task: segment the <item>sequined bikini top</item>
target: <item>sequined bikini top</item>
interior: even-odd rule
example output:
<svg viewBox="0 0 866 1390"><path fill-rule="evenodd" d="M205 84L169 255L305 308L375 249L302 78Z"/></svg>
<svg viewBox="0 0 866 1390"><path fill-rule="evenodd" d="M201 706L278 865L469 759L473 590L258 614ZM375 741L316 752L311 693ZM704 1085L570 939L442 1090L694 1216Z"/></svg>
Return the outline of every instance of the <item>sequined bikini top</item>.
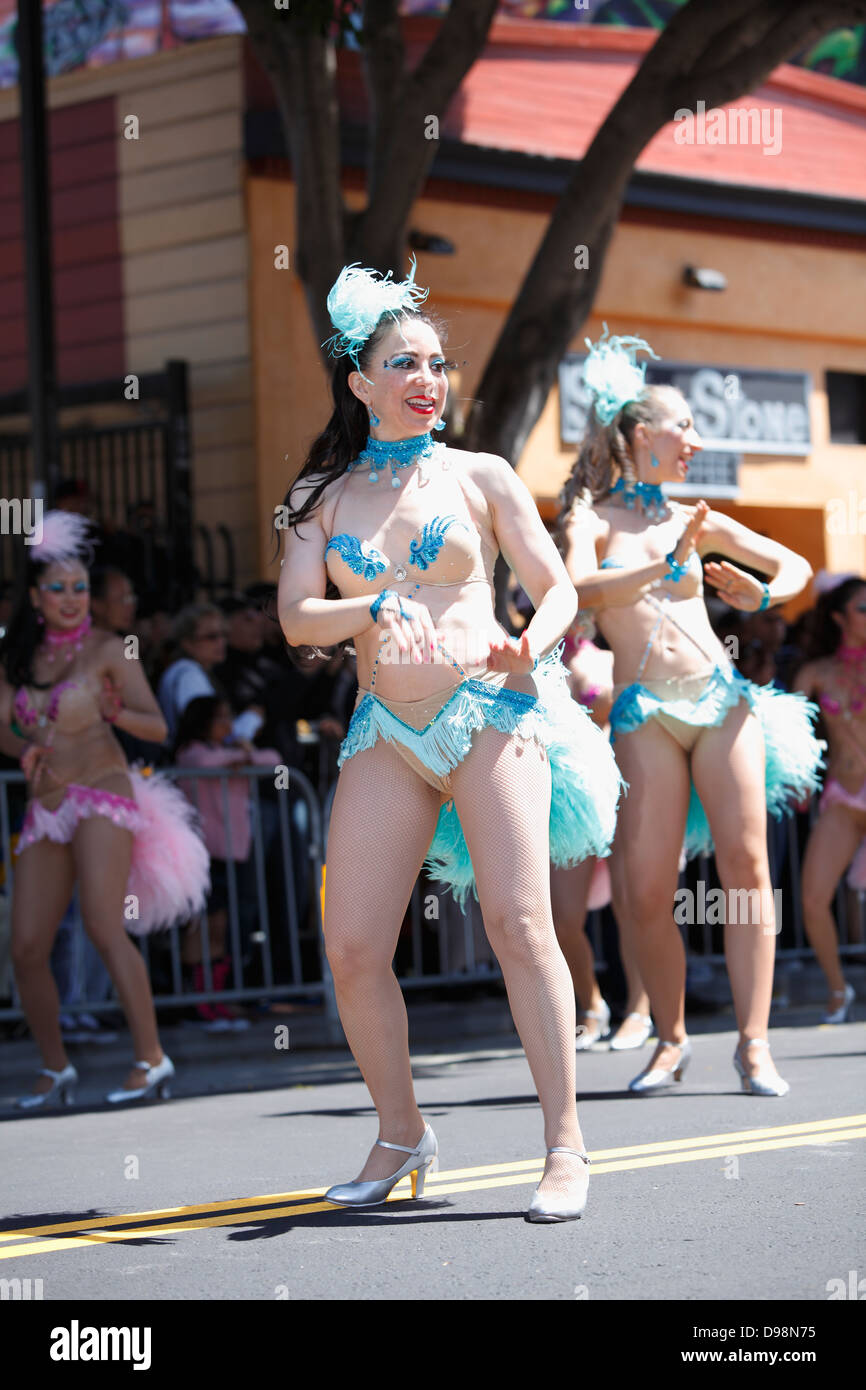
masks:
<svg viewBox="0 0 866 1390"><path fill-rule="evenodd" d="M67 698L63 703L62 732L75 732L93 721L94 697L86 681L65 680L56 685L52 690L49 702L44 712L39 711L32 703L25 686L20 687L16 693L13 705L13 716L21 731L50 724L57 726L61 720L61 702L66 692L76 690L82 692L78 698Z"/></svg>
<svg viewBox="0 0 866 1390"><path fill-rule="evenodd" d="M348 570L377 592L390 583L410 580L436 586L458 585L478 579L490 582L484 572L478 531L453 515L435 517L416 532L409 545L408 553L401 560L387 556L368 541L348 533L337 534L329 540L324 552L326 563L330 552L334 552L335 560L331 577L343 593L353 584L346 584Z"/></svg>

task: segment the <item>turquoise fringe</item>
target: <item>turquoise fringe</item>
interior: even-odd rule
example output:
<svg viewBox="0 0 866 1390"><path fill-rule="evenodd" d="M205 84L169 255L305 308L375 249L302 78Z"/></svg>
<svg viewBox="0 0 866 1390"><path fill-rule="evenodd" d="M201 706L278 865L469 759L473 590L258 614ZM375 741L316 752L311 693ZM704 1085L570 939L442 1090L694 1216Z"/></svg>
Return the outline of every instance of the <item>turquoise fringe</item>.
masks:
<svg viewBox="0 0 866 1390"><path fill-rule="evenodd" d="M374 696L366 693L355 712L339 754L338 766L381 738L400 742L438 775L445 776L468 754L474 732L489 725L504 733L538 741L546 748L551 769L550 858L557 867L570 867L591 855L607 856L615 832L617 802L624 785L608 741L583 708L572 699L558 649L542 660L535 672L538 697L472 679L463 681L430 723L419 732L394 715ZM431 875L445 883L462 907L470 890L477 897L474 872L465 838L453 800L442 806L425 865Z"/></svg>
<svg viewBox="0 0 866 1390"><path fill-rule="evenodd" d="M718 727L743 696L761 724L765 747L765 781L767 810L779 820L796 804L820 788L825 743L814 737L813 726L819 709L801 693L787 693L770 686L758 685L744 678L735 668L716 667L699 699L665 701L637 683L626 688L615 703L610 715L612 738L632 730L660 711L697 726ZM713 842L706 813L692 783L684 843L687 858L713 853Z"/></svg>

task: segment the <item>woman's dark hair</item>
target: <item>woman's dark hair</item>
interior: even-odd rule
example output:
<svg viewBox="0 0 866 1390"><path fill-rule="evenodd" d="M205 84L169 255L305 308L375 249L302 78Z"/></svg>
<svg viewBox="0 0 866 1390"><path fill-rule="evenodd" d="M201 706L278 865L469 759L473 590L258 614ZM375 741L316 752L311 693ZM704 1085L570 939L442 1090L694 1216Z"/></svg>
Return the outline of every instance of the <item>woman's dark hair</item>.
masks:
<svg viewBox="0 0 866 1390"><path fill-rule="evenodd" d="M446 340L446 326L436 315L421 309L406 309L394 314L384 313L358 355L358 368L350 357L344 356L336 361L331 378L331 390L334 406L332 414L325 428L313 441L304 463L285 496L281 515L274 519L275 556L280 552L280 530L296 528L317 508L327 487L346 472L349 466L363 450L369 434L369 415L366 407L353 393L348 383L349 375L357 369L363 371L369 366L380 343L394 325L407 321L425 322L435 331L443 347ZM287 644L288 651L298 665L325 654L316 647L304 646L294 648ZM296 508L292 506L291 497L298 482L316 476L316 482ZM339 591L329 578L326 590L326 598L339 598Z"/></svg>
<svg viewBox="0 0 866 1390"><path fill-rule="evenodd" d="M33 680L33 659L42 639L43 628L37 619L37 612L30 599L30 588L38 585L42 576L56 561L50 560L41 562L26 556L17 585L12 612L6 632L0 644L0 663L8 683L14 687L31 684ZM88 568L85 559L68 560L67 565L78 564L87 574Z"/></svg>
<svg viewBox="0 0 866 1390"><path fill-rule="evenodd" d="M652 384L644 388L637 399L626 403L610 423L606 425L598 418L594 404L590 407L585 431L576 460L560 494L559 507L554 536L561 551L565 543L565 530L573 508L576 504L590 507L607 495L620 476L636 480L636 471L630 448L638 422L653 427L661 423L669 408L671 392L681 393L670 385Z"/></svg>
<svg viewBox="0 0 866 1390"><path fill-rule="evenodd" d="M832 654L836 651L842 641L842 628L835 615L841 616L849 601L860 588L866 591L866 578L853 577L845 580L821 595L815 609L815 620L812 637L811 659L815 659Z"/></svg>
<svg viewBox="0 0 866 1390"><path fill-rule="evenodd" d="M188 744L195 742L209 742L212 724L221 706L228 706L228 701L220 695L196 697L187 704L179 718L173 748L175 755Z"/></svg>

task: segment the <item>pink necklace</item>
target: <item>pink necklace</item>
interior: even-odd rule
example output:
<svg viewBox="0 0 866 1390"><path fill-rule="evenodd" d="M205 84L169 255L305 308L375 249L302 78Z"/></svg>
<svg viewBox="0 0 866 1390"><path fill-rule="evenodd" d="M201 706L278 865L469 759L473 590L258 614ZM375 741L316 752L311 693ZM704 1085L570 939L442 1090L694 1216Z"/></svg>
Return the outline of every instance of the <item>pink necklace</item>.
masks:
<svg viewBox="0 0 866 1390"><path fill-rule="evenodd" d="M825 694L820 701L822 708L832 715L839 715L848 720L866 708L866 681L863 668L866 661L866 647L850 647L842 643L833 655L846 667L860 669L851 669L845 673L845 678L840 682L841 688L839 692L841 699Z"/></svg>
<svg viewBox="0 0 866 1390"><path fill-rule="evenodd" d="M74 629L67 631L45 632L44 641L49 648L61 648L66 647L66 660L68 664L74 657L74 653L82 650L83 640L92 627L92 620L91 615L87 614L82 622ZM55 661L55 652L51 651L46 658L49 664Z"/></svg>

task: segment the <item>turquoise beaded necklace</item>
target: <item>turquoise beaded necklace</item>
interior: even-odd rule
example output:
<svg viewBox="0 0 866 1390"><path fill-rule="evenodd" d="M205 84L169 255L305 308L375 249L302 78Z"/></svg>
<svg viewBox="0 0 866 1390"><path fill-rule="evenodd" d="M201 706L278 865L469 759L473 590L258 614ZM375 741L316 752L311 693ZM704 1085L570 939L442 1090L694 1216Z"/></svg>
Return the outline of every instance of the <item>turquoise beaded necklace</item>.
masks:
<svg viewBox="0 0 866 1390"><path fill-rule="evenodd" d="M395 488L401 485L396 470L408 468L417 463L434 457L437 447L429 432L401 441L381 441L368 436L364 449L355 460L348 465L347 471L350 472L361 466L369 467L368 479L377 483L379 474L390 465L392 475L391 484Z"/></svg>
<svg viewBox="0 0 866 1390"><path fill-rule="evenodd" d="M636 504L649 519L663 519L667 506L667 502L660 485L638 481L628 483L622 476L611 489L609 495L622 493L626 509L634 509Z"/></svg>

